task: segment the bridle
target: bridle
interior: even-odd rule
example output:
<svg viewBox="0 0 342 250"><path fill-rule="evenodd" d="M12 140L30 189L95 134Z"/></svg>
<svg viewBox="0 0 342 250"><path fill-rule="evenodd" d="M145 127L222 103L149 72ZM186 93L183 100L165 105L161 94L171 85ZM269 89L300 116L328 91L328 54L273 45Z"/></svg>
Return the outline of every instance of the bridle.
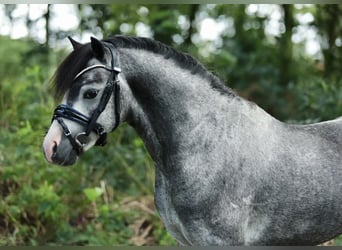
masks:
<svg viewBox="0 0 342 250"><path fill-rule="evenodd" d="M112 51L109 46L104 43L102 44L111 52L111 65L110 69L107 65L98 64L87 67L78 73L73 80L77 80L80 76L89 71L98 68L104 69L110 72L110 74L98 105L90 117L88 117L70 106L66 104L61 104L56 107L53 116L52 121L57 120L63 130L64 135L68 138L77 155L83 154L84 146L89 142L89 134L94 131L99 137L95 144L95 145L104 146L106 142L107 133L101 124L97 123L97 119L104 110L112 94L114 94L115 110L115 123L112 130L116 129L120 122L120 87L118 78L118 74L121 72L121 68L116 67L116 62ZM63 118L70 120L77 123L86 128L85 131L80 133L73 137L70 130L63 120Z"/></svg>

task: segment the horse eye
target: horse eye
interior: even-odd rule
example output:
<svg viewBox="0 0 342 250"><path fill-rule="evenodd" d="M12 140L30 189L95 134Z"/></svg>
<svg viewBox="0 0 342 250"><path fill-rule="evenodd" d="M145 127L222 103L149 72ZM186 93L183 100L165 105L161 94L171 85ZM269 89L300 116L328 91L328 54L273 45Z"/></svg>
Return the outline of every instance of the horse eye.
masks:
<svg viewBox="0 0 342 250"><path fill-rule="evenodd" d="M92 99L96 97L98 93L98 90L93 89L89 89L91 90L87 90L84 94L83 97L86 99Z"/></svg>

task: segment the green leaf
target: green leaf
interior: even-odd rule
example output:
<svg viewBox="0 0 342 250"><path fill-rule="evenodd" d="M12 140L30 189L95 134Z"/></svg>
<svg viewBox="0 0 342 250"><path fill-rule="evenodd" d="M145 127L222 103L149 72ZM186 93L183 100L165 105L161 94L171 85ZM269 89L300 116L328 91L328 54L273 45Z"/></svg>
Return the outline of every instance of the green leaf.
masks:
<svg viewBox="0 0 342 250"><path fill-rule="evenodd" d="M96 199L102 195L103 191L101 188L97 187L93 188L87 188L83 190L84 193L90 202L92 202L96 200Z"/></svg>

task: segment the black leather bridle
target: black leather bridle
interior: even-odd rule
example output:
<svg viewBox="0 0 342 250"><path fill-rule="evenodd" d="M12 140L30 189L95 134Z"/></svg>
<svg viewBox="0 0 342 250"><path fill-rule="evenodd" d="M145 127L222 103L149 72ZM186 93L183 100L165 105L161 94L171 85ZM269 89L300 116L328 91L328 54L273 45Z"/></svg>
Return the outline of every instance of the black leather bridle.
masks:
<svg viewBox="0 0 342 250"><path fill-rule="evenodd" d="M121 72L120 68L116 67L116 62L112 50L104 42L103 45L111 52L111 67L105 66L107 65L98 64L87 67L80 72L74 77L74 81L78 79L80 76L89 71L97 68L101 68L110 72L110 74L98 105L90 117L88 117L70 106L65 104L58 105L55 110L53 115L52 122L55 120L59 123L63 130L64 135L68 138L77 155L83 154L83 148L88 142L89 134L94 131L99 137L95 145L104 146L106 142L107 133L101 124L97 123L97 119L104 110L112 94L114 94L115 110L115 123L113 129L117 128L120 122L120 87L118 78L118 74ZM63 118L70 120L79 124L87 129L73 137L70 130L63 120Z"/></svg>

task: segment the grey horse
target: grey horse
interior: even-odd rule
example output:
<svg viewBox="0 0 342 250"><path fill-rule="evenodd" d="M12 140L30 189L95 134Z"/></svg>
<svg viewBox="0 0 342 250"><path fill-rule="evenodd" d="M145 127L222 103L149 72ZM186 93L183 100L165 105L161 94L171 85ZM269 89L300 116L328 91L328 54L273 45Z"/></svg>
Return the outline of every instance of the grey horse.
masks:
<svg viewBox="0 0 342 250"><path fill-rule="evenodd" d="M82 153L101 141L103 146L105 135L125 121L134 128L142 139L155 164L155 201L156 207L168 231L181 245L315 245L331 239L342 232L342 118L310 125L290 125L277 120L255 104L244 99L236 94L192 57L151 39L117 35L103 40L92 38L90 43L82 44L70 39L74 49L58 68L54 78L56 93L63 97L62 104L55 110L53 122L43 142L43 150L46 158L51 164L72 165Z"/></svg>

